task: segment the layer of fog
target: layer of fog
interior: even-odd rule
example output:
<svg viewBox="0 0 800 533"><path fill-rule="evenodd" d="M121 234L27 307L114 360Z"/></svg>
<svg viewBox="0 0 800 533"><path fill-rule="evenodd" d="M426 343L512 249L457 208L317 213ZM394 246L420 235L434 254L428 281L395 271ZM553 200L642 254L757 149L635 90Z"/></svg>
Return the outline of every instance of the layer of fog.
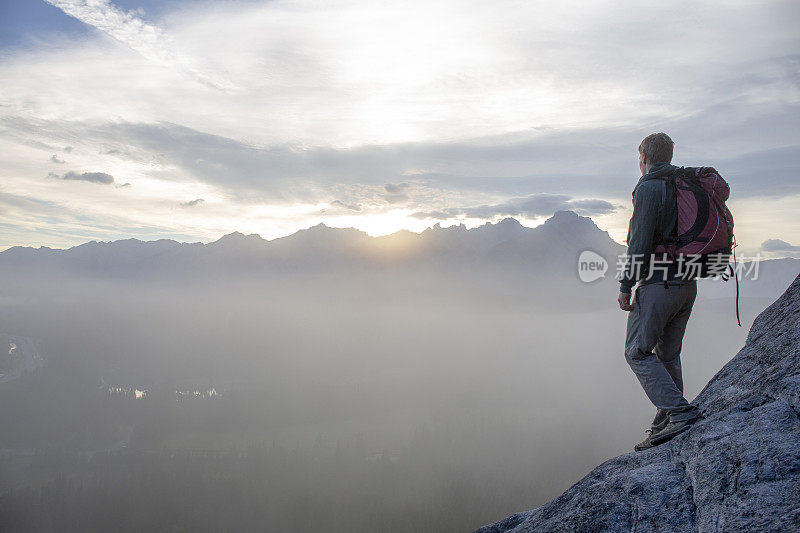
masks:
<svg viewBox="0 0 800 533"><path fill-rule="evenodd" d="M583 286L573 275L538 277L528 272L493 271L448 273L435 269L400 272L322 273L281 277L243 277L206 283L100 281L78 277L4 281L2 290L9 297L0 309L3 330L35 338L46 361L54 397L13 405L0 406L0 448L114 449L123 434L129 450L239 449L271 444L308 449L362 448L366 460L376 454L399 457L424 438L429 453L417 457L432 469L444 464L499 496L475 521L489 522L516 511L534 507L557 495L603 460L630 450L643 436L654 411L624 360L623 351L626 314L618 309L613 280ZM742 301L743 328L736 327L732 298L734 289L731 283L707 291L723 298L699 298L688 327L682 355L687 398L691 399L742 345L752 318L771 301L769 295ZM163 407L92 415L84 403L69 408L71 394L88 403L84 392L94 388L107 396L109 387L149 392L135 402L175 401L175 391L214 390L220 394L202 407ZM36 380L29 376L14 386L37 387ZM58 403L59 421L48 421L47 414ZM417 497L434 497L422 483Z"/></svg>

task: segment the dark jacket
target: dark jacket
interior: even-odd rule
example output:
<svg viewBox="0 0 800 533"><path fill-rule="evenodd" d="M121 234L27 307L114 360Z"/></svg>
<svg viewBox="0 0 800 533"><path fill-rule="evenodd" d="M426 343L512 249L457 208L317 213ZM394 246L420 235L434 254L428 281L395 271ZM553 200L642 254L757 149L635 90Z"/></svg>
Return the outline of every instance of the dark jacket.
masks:
<svg viewBox="0 0 800 533"><path fill-rule="evenodd" d="M638 281L644 284L674 280L678 278L678 263L660 262L666 259L664 255L656 257L659 262L654 270L651 263L652 255L656 246L672 233L677 223L677 206L672 189L667 187L664 179L658 179L672 173L677 167L664 162L654 164L649 172L640 178L633 192L633 214L630 221L627 239L628 246L627 255L627 266L620 278L620 292L630 293L633 285ZM640 268L636 268L637 262Z"/></svg>

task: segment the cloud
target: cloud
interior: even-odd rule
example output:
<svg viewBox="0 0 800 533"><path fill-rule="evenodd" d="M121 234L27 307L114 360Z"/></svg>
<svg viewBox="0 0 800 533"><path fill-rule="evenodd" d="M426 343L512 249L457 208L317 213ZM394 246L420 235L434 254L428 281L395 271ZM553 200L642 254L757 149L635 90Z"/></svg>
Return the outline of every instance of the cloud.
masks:
<svg viewBox="0 0 800 533"><path fill-rule="evenodd" d="M265 214L259 228L279 235L303 224L302 220L335 198L328 211L348 224L386 215L385 224L421 228L424 213L435 217L519 210L537 213L561 200L540 198L522 206L532 193L557 193L585 213L609 209L592 198L630 207L630 191L638 178L635 148L647 133L664 130L675 139L677 164L715 166L731 184L732 201L770 204L800 194L797 121L800 116L796 3L774 0L730 6L719 3L660 4L642 12L633 1L584 3L578 11L571 3L470 3L468 10L454 0L410 0L401 6L357 0L164 4L157 17L128 11L133 2L52 1L99 31L47 36L48 42L3 51L0 78L4 80L0 137L0 182L12 184L15 192L45 197L86 212L90 203L137 219L130 224L152 224L162 211L171 214L162 224L181 229L202 224L205 236L220 229L207 211L234 213L241 228L254 220L244 205ZM66 187L36 188L48 170L101 169L137 184L134 191L99 187ZM215 91L185 75L185 68L234 81L236 94ZM763 216L741 237L754 250L770 232ZM197 196L207 199L201 222L191 210L169 209ZM800 216L790 211L782 236L794 244ZM53 154L71 160L62 168L45 161ZM618 211L602 223L615 223L626 214ZM652 69L650 57L659 57L659 69Z"/></svg>
<svg viewBox="0 0 800 533"><path fill-rule="evenodd" d="M56 154L53 154L50 159L52 163L62 164L66 162L57 158Z"/></svg>
<svg viewBox="0 0 800 533"><path fill-rule="evenodd" d="M405 189L410 188L411 184L403 182L398 184L390 183L385 184L384 188L387 193L382 195L383 199L392 204L409 201L409 196L406 194Z"/></svg>
<svg viewBox="0 0 800 533"><path fill-rule="evenodd" d="M52 203L25 196L7 193L0 190L0 206L3 210L14 209L18 209L23 212L28 213L41 211L51 215L55 210L56 205Z"/></svg>
<svg viewBox="0 0 800 533"><path fill-rule="evenodd" d="M429 219L447 219L462 216L469 218L490 219L499 216L519 216L533 218L550 215L557 211L564 210L570 210L586 216L594 216L612 213L620 207L604 200L594 199L583 199L575 200L568 196L543 193L539 193L520 198L513 198L505 202L497 204L455 208L424 212L417 212L411 215L416 218Z"/></svg>
<svg viewBox="0 0 800 533"><path fill-rule="evenodd" d="M93 183L104 184L110 184L114 183L114 178L109 174L101 172L89 172L79 173L72 171L70 171L62 175L60 179L65 180L85 181ZM59 177L53 173L49 173L47 177Z"/></svg>
<svg viewBox="0 0 800 533"><path fill-rule="evenodd" d="M419 211L411 214L410 216L414 218L423 219L435 219L446 220L453 217L457 216L458 210L450 211L437 210L433 211Z"/></svg>
<svg viewBox="0 0 800 533"><path fill-rule="evenodd" d="M198 198L193 200L185 202L179 204L183 207L194 207L201 204L205 201L203 198Z"/></svg>
<svg viewBox="0 0 800 533"><path fill-rule="evenodd" d="M388 183L384 185L386 191L391 194L404 194L404 190L412 186L408 183L403 182L398 184Z"/></svg>
<svg viewBox="0 0 800 533"><path fill-rule="evenodd" d="M316 212L319 214L334 215L352 215L362 213L363 209L362 205L358 203L347 203L340 200L334 200L330 202L330 207L320 209Z"/></svg>
<svg viewBox="0 0 800 533"><path fill-rule="evenodd" d="M347 204L339 200L335 200L331 202L332 206L340 207L348 210L358 212L362 210L361 206L357 204Z"/></svg>
<svg viewBox="0 0 800 533"><path fill-rule="evenodd" d="M80 206L74 207L68 202L55 202L30 196L6 193L0 190L0 210L3 219L0 225L0 250L17 245L69 247L91 240L112 240L136 237L145 240L153 240L163 238L177 238L186 242L197 240L197 235L186 234L182 235L166 224L161 224L150 216L148 221L129 216L132 209L124 209L117 205L108 213L98 213ZM97 192L89 191L84 196L97 194L102 196L102 187ZM174 212L168 217L174 219Z"/></svg>
<svg viewBox="0 0 800 533"><path fill-rule="evenodd" d="M0 226L0 250L11 246L23 244L28 242L41 243L57 233L68 236L66 241L76 243L75 234L83 238L84 220L80 220L82 215L73 213L62 205L57 203L39 199L30 196L7 193L0 190L0 212L3 216L3 222Z"/></svg>
<svg viewBox="0 0 800 533"><path fill-rule="evenodd" d="M585 199L583 200L574 200L567 202L569 211L571 210L586 216L592 216L612 213L621 207L604 200L590 199Z"/></svg>
<svg viewBox="0 0 800 533"><path fill-rule="evenodd" d="M104 147L103 152L114 146L126 148L117 156L155 168L164 164L179 168L183 176L225 189L232 197L258 197L286 201L322 201L331 194L324 187L349 184L381 185L387 200L407 201L408 168L426 168L426 172L414 174L413 184L466 193L521 196L538 191L555 191L574 197L626 197L637 180L635 148L653 127L645 125L629 129L599 125L563 131L534 132L528 135L515 134L452 142L407 143L393 146L367 146L340 150L328 147L298 147L288 144L263 147L169 123L91 122L23 119L19 117L0 118L0 132L8 136L35 138L52 137L52 141L73 140ZM800 106L755 106L735 103L723 104L659 125L676 140L675 164L715 166L731 184L733 198L782 196L800 193L797 157L800 140L794 132ZM729 131L738 132L735 138L729 138ZM312 188L322 194L309 194Z"/></svg>
<svg viewBox="0 0 800 533"><path fill-rule="evenodd" d="M800 246L791 244L785 241L778 239L770 239L764 241L761 245L761 250L767 252L800 252Z"/></svg>
<svg viewBox="0 0 800 533"><path fill-rule="evenodd" d="M797 50L796 8L784 0L745 4L735 9L701 2L679 8L666 2L641 13L632 1L584 3L579 10L570 4L505 1L471 4L468 10L454 0L410 0L401 7L364 1L222 2L166 3L164 22L156 24L105 1L50 0L68 13L161 63L192 56L239 86L234 99L160 71L182 69L143 69L129 60L133 54L105 38L81 39L29 53L17 52L3 62L4 96L10 101L25 99L32 93L30 72L46 72L57 80L36 86L37 104L48 107L47 115L101 118L111 115L127 120L170 121L264 146L296 141L307 146L346 146L476 138L509 133L565 129L597 124L627 128L642 124L654 125L744 95L750 103L783 103L797 101L797 79L791 58ZM658 72L652 71L646 57L661 55ZM652 40L651 24L662 27L661 39ZM255 109L270 121L251 120ZM750 22L747 33L740 30L742 19Z"/></svg>
<svg viewBox="0 0 800 533"><path fill-rule="evenodd" d="M205 85L217 89L230 89L234 87L228 80L199 71L184 54L179 51L173 40L158 27L143 20L139 11L125 11L116 7L108 0L44 0L65 13L99 30L127 46L148 60L166 67L179 69Z"/></svg>

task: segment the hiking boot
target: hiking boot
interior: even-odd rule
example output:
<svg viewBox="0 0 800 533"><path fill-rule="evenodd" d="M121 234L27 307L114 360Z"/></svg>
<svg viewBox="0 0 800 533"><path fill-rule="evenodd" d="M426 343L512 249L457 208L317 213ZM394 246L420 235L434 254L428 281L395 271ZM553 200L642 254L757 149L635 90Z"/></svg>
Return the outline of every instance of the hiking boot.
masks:
<svg viewBox="0 0 800 533"><path fill-rule="evenodd" d="M654 445L651 441L653 434L653 430L651 429L646 430L647 436L643 441L635 445L634 448L635 451L642 451L654 447Z"/></svg>
<svg viewBox="0 0 800 533"><path fill-rule="evenodd" d="M696 418L684 421L674 422L670 422L664 429L650 437L651 444L654 446L661 444L670 440L676 436L688 430L694 424L703 418L702 416L697 416Z"/></svg>

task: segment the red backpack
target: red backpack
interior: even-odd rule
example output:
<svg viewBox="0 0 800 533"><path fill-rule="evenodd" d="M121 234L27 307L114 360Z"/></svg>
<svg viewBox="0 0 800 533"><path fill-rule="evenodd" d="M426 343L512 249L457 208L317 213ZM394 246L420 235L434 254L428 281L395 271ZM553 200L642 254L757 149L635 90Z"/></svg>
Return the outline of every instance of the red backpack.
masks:
<svg viewBox="0 0 800 533"><path fill-rule="evenodd" d="M667 254L672 261L685 261L693 258L700 268L696 271L700 277L713 277L718 276L727 281L732 274L736 280L736 316L740 326L739 313L739 289L735 269L728 263L735 247L735 239L733 233L733 217L726 204L730 194L730 186L713 167L678 167L672 174L661 177L673 192L672 196L677 204L677 223L672 235L666 236L654 249L655 254Z"/></svg>
<svg viewBox="0 0 800 533"><path fill-rule="evenodd" d="M672 174L663 177L668 187L672 188L677 204L678 221L675 232L655 248L655 253L667 253L671 259L675 260L683 256L718 254L731 254L734 245L733 228L733 218L725 203L730 194L729 185L713 167L679 167Z"/></svg>

